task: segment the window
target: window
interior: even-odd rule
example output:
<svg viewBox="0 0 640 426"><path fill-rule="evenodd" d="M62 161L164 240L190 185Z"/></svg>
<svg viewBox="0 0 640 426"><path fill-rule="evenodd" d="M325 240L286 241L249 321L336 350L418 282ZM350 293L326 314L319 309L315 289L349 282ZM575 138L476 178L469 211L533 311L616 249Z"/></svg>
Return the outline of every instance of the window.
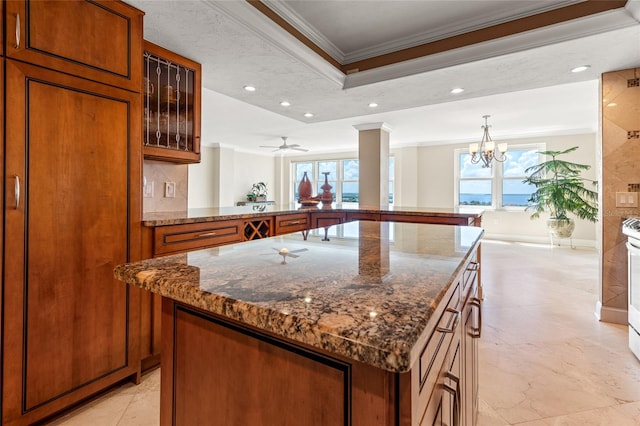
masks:
<svg viewBox="0 0 640 426"><path fill-rule="evenodd" d="M298 188L300 182L305 172L315 186L315 193L321 194L325 179L325 173L327 173L327 180L332 187L331 191L336 202L343 203L359 203L359 160L355 159L341 159L339 160L324 160L314 161L292 162L293 178L293 188L294 202L299 199ZM393 204L393 193L394 187L393 183L394 173L394 156L389 157L389 202Z"/></svg>
<svg viewBox="0 0 640 426"><path fill-rule="evenodd" d="M521 181L526 177L524 171L529 167L538 163L540 159L539 151L545 151L544 144L512 146L506 153L507 159L502 163L494 161L493 167L483 168L482 163L472 164L470 154L462 150L456 150L457 171L456 176L456 206L484 206L496 208L523 208L527 206L529 197L536 190L530 185L525 184Z"/></svg>

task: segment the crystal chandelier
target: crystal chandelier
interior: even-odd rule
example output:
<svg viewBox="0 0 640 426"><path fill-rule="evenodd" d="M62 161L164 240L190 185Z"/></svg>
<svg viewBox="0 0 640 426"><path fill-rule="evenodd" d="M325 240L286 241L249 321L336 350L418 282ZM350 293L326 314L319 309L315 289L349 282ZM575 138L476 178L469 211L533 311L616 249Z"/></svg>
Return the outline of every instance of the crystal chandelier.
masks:
<svg viewBox="0 0 640 426"><path fill-rule="evenodd" d="M484 115L485 123L481 128L483 128L483 136L480 144L476 143L469 144L469 154L472 156L471 159L472 164L476 164L482 161L482 167L486 168L492 166L492 160L495 160L499 162L504 162L506 159L507 143L499 143L496 150L495 143L491 138L489 134L489 125L487 124L487 120L491 115Z"/></svg>

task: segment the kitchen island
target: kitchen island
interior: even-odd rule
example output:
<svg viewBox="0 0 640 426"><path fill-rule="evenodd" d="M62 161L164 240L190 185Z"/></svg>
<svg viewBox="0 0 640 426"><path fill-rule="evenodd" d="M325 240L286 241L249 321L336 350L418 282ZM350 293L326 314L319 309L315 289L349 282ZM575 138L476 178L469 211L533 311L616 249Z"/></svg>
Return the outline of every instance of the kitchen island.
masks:
<svg viewBox="0 0 640 426"><path fill-rule="evenodd" d="M162 296L162 347L161 424L280 425L404 425L433 424L438 421L474 425L477 408L477 339L480 334L480 300L476 297L478 262L476 254L483 231L476 227L362 221L334 226L336 233L328 239L323 232L285 235L121 265L115 271L116 278Z"/></svg>

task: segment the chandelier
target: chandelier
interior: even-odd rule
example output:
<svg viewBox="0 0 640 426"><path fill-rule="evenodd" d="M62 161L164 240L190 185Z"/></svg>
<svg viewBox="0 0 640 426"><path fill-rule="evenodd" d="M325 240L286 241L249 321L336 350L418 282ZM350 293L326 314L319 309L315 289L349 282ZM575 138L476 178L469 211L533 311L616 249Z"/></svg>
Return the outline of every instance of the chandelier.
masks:
<svg viewBox="0 0 640 426"><path fill-rule="evenodd" d="M499 143L496 150L495 143L491 138L489 134L489 125L487 124L487 120L491 115L484 115L485 123L481 128L483 128L483 135L481 143L471 143L469 146L469 153L471 156L471 163L476 164L482 161L482 168L492 167L492 160L495 160L499 162L504 162L507 158L505 154L507 150L507 143Z"/></svg>

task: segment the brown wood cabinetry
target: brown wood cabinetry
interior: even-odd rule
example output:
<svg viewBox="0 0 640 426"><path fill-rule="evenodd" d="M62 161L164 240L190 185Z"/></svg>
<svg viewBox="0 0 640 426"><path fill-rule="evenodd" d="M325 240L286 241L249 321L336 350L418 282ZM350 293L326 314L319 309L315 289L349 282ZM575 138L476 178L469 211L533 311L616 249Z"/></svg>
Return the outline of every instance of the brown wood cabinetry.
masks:
<svg viewBox="0 0 640 426"><path fill-rule="evenodd" d="M141 157L137 137L140 127L140 96L135 93L19 62L7 59L5 96L12 107L6 111L6 121L13 124L6 129L6 179L4 300L3 371L3 424L29 424L66 407L124 378L138 374L139 345L133 338L138 329L137 300L139 289L132 289L113 279L113 268L123 262L139 259L140 196L139 191Z"/></svg>
<svg viewBox="0 0 640 426"><path fill-rule="evenodd" d="M201 65L189 59L149 42L144 41L143 66L143 144L144 158L179 163L200 163L201 99Z"/></svg>
<svg viewBox="0 0 640 426"><path fill-rule="evenodd" d="M311 228L317 228L340 224L344 223L346 220L346 212L322 211L316 212L311 212Z"/></svg>
<svg viewBox="0 0 640 426"><path fill-rule="evenodd" d="M141 196L140 189L142 155L140 143L142 108L140 94L143 13L119 1L70 1L3 1L6 28L9 36L5 40L4 78L0 78L1 103L12 107L0 112L0 123L11 123L0 134L4 136L4 184L3 241L2 362L2 418L2 425L35 424L125 379L139 378L139 288L132 288L113 279L113 268L120 263L141 259Z"/></svg>
<svg viewBox="0 0 640 426"><path fill-rule="evenodd" d="M260 217L244 221L243 229L244 241L256 240L257 239L267 238L273 235L273 217Z"/></svg>
<svg viewBox="0 0 640 426"><path fill-rule="evenodd" d="M56 70L60 70L77 76L133 91L139 92L142 62L138 59L142 56L142 13L123 2L102 0L86 1L12 0L4 2L7 34L5 47L6 57Z"/></svg>
<svg viewBox="0 0 640 426"><path fill-rule="evenodd" d="M222 221L155 227L154 232L153 256L172 254L211 247L243 241L243 229L241 220L227 220Z"/></svg>
<svg viewBox="0 0 640 426"><path fill-rule="evenodd" d="M306 213L300 213L294 214L280 215L275 217L275 235L279 235L289 233L308 230L310 227L310 215Z"/></svg>
<svg viewBox="0 0 640 426"><path fill-rule="evenodd" d="M360 212L348 212L346 216L346 222L349 222L359 220L376 221L380 221L380 213Z"/></svg>
<svg viewBox="0 0 640 426"><path fill-rule="evenodd" d="M383 213L379 216L381 221L405 222L414 223L443 224L452 225L459 225L466 226L474 224L473 219L469 217L443 216L431 215L406 215L391 213Z"/></svg>

